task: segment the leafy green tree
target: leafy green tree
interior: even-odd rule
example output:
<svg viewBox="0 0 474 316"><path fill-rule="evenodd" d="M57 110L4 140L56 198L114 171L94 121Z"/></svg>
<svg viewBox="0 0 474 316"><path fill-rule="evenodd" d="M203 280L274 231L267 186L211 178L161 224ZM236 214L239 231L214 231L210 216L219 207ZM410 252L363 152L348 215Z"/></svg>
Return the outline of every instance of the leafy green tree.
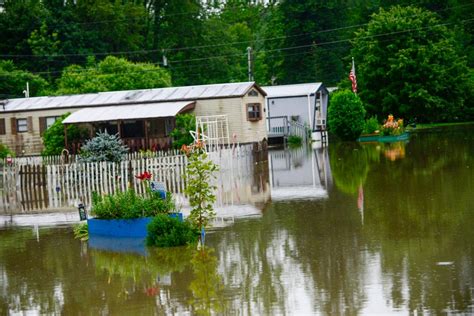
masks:
<svg viewBox="0 0 474 316"><path fill-rule="evenodd" d="M128 152L128 146L123 145L122 141L117 134L111 135L106 132L98 132L96 136L85 143L81 148L80 157L80 161L85 162L100 162L104 161L113 162L119 162L123 160Z"/></svg>
<svg viewBox="0 0 474 316"><path fill-rule="evenodd" d="M176 125L175 129L170 133L173 138L173 144L172 142L173 147L178 149L182 147L183 145L187 145L192 144L194 140L189 131L196 131L196 120L194 114L180 114L176 116Z"/></svg>
<svg viewBox="0 0 474 316"><path fill-rule="evenodd" d="M40 76L31 73L17 68L12 61L4 61L0 60L0 98L7 98L22 97L24 96L23 92L26 88L26 84L29 83L30 96L36 96L41 95L48 86L48 82Z"/></svg>
<svg viewBox="0 0 474 316"><path fill-rule="evenodd" d="M62 121L71 114L70 113L66 113L58 119L44 132L42 137L44 149L43 149L42 154L43 156L54 155L60 155L65 147L64 125ZM72 142L73 141L82 139L86 135L87 131L84 130L75 125L67 125L67 130L68 140Z"/></svg>
<svg viewBox="0 0 474 316"><path fill-rule="evenodd" d="M469 71L466 65L466 61L460 51L453 32L446 27L435 14L418 8L394 6L388 11L381 9L379 13L375 14L366 28L357 32L352 53L356 60L358 84L361 97L367 105L370 113L383 117L388 113L409 119L417 118L421 122L445 121L460 118L466 119L463 114L469 106L466 99L467 92L470 90L468 78Z"/></svg>
<svg viewBox="0 0 474 316"><path fill-rule="evenodd" d="M343 140L354 140L360 135L364 128L365 124L365 110L361 100L356 94L348 90L338 90L331 95L330 104L328 111L328 123L330 131Z"/></svg>
<svg viewBox="0 0 474 316"><path fill-rule="evenodd" d="M57 83L58 87L57 94L73 94L88 93L104 91L110 91L157 88L171 86L171 79L169 73L165 70L152 64L146 63L132 63L122 58L109 56L95 66L92 58L86 67L75 65L68 66L63 72L62 76L58 79Z"/></svg>
<svg viewBox="0 0 474 316"><path fill-rule="evenodd" d="M185 176L186 184L185 192L189 200L190 205L192 209L189 216L189 220L199 229L208 226L209 222L215 217L215 212L213 208L213 204L216 200L215 191L216 187L211 182L215 177L214 173L218 170L218 166L211 161L205 151L197 145L188 152L188 163Z"/></svg>

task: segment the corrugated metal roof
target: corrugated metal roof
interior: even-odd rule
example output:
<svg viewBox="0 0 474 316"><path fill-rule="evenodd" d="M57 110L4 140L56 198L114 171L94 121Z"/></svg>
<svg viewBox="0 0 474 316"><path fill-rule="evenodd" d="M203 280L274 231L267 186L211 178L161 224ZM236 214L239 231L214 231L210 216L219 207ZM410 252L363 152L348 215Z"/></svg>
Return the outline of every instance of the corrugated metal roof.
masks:
<svg viewBox="0 0 474 316"><path fill-rule="evenodd" d="M174 102L152 103L129 105L103 106L97 107L88 107L75 112L68 116L63 122L67 124L74 123L96 122L137 119L141 119L163 117L172 117L184 110L189 109L194 105L194 101L185 101L183 102Z"/></svg>
<svg viewBox="0 0 474 316"><path fill-rule="evenodd" d="M10 99L2 101L5 105L4 111L18 111L48 109L89 106L97 106L123 104L132 104L156 102L178 101L230 97L239 97L244 95L256 83L252 82L244 82L240 83L231 83L191 86L150 89L107 92L61 96L38 97L28 98Z"/></svg>
<svg viewBox="0 0 474 316"><path fill-rule="evenodd" d="M273 86L269 86L261 87L267 94L267 98L278 97L302 96L305 96L317 92L323 83L306 83L304 84L285 85Z"/></svg>

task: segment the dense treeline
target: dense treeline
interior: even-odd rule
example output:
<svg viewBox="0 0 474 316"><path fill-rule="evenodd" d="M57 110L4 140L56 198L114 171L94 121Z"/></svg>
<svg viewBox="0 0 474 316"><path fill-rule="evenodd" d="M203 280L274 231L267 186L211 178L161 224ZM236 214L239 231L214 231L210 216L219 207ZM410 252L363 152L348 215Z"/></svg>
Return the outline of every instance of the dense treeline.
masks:
<svg viewBox="0 0 474 316"><path fill-rule="evenodd" d="M456 48L451 56L464 61L466 69L465 79L446 77L446 80L471 80L474 63L473 27L474 5L471 0L421 0L323 1L319 0L269 1L262 3L258 1L136 0L6 0L0 17L0 98L21 97L27 77L34 95L100 91L106 89L117 89L124 80L107 83L114 73L133 72L136 77L122 89L148 87L159 81L158 86L200 84L248 80L247 47L252 48L254 78L260 85L322 81L328 85L347 84L347 76L350 66L351 55L357 54L356 66L366 70L372 56L366 56L357 44L366 45L357 35L366 32L387 46L397 42L401 29L387 29L385 33L371 34L367 27L375 14L398 5L403 8L409 5L431 11L433 16L448 30L452 40L447 41ZM384 112L379 109L372 111L381 101L375 93L368 93L366 101L362 92L362 100L369 103L370 113ZM122 59L109 59L105 68L101 63L109 55L140 64L136 66L125 65ZM360 73L360 87L370 89L371 85L362 81L373 77ZM408 30L421 27L408 23L401 23ZM460 102L465 106L470 97L467 92ZM466 82L451 82L452 86L466 86ZM414 21L421 13L414 11ZM429 117L436 120L451 118ZM433 104L440 100L432 99Z"/></svg>

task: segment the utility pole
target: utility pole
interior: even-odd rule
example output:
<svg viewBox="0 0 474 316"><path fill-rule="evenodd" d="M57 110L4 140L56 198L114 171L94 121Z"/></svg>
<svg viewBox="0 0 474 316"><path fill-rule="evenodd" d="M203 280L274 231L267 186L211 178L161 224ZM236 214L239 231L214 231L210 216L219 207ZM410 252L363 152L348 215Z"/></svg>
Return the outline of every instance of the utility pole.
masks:
<svg viewBox="0 0 474 316"><path fill-rule="evenodd" d="M248 80L250 81L254 81L252 67L252 49L251 47L247 47L248 61Z"/></svg>
<svg viewBox="0 0 474 316"><path fill-rule="evenodd" d="M30 91L29 90L29 82L27 82L26 85L26 90L23 90L23 92L26 98L29 98Z"/></svg>

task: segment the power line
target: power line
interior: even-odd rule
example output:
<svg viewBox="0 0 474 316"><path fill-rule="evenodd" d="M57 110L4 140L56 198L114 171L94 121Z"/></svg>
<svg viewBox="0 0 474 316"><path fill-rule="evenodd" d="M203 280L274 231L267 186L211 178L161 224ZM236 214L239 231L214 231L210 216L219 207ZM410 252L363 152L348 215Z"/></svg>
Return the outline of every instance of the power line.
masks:
<svg viewBox="0 0 474 316"><path fill-rule="evenodd" d="M304 36L314 34L325 33L350 29L368 25L370 23L365 23L361 24L358 24L311 32L309 32L291 35L249 40L245 41L239 41L227 43L203 45L192 46L177 48L158 49L127 51L103 52L78 53L64 54L44 54L40 55L26 54L0 54L1 58L22 57L44 58L73 57L99 56L116 55L131 55L148 54L150 53L180 51L187 50L200 49L216 47L231 46L238 44L255 44L260 42ZM466 7L474 5L474 3L452 7L430 12L438 12L456 8ZM455 22L445 23L444 25L455 24ZM413 15L414 17L419 15ZM469 21L468 19L463 21Z"/></svg>
<svg viewBox="0 0 474 316"><path fill-rule="evenodd" d="M256 51L256 53L281 52L298 49L312 47L321 49L320 46L337 44L350 42L354 39L351 38L318 43L273 49L261 50ZM410 29L397 31L359 37L361 39L373 38L406 33L420 30L436 28L437 27L455 24L457 22L452 22L448 23L445 23L424 27ZM170 60L168 64L173 64L186 62L199 61L231 57L247 57L246 53L242 52L243 53L212 56L197 58L193 58L181 60ZM93 72L99 69L84 69L75 73L68 73L71 75L79 75L102 76L117 75L115 74L94 74ZM62 71L46 71L42 72L37 72L31 73L36 75L45 74L53 74L62 73ZM128 72L126 73L163 71L163 68L146 70ZM460 21L457 23L465 23L473 21L474 18ZM12 73L7 73L3 74L0 74L0 76L10 76L15 75ZM163 63L147 63L147 64L160 66ZM174 69L186 68L190 66L178 67L170 67ZM386 41L394 39L393 38L386 40ZM287 56L291 56L289 53ZM121 67L117 67L119 70ZM87 72L91 72L88 75Z"/></svg>

